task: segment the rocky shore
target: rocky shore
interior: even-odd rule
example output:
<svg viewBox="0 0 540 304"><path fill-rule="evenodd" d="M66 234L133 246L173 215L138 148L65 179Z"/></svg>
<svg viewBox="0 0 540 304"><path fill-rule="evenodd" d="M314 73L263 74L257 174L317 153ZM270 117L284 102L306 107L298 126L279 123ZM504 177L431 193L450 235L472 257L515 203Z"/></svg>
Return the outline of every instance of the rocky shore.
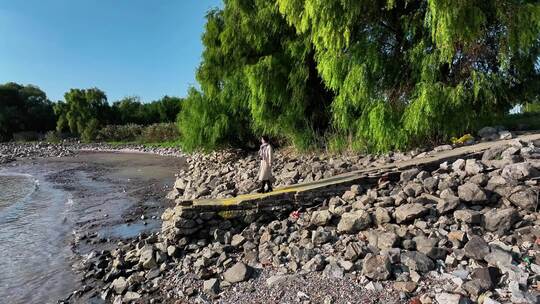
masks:
<svg viewBox="0 0 540 304"><path fill-rule="evenodd" d="M67 141L62 143L49 143L45 142L27 143L20 143L14 142L0 143L0 165L9 163L21 159L43 158L52 157L61 157L70 156L76 153L80 150L103 152L107 151L116 152L128 152L149 153L166 156L183 156L180 150L175 148L171 148L149 147L142 145L127 144L123 145L111 145L104 143L92 143L86 144L77 142Z"/></svg>
<svg viewBox="0 0 540 304"><path fill-rule="evenodd" d="M136 240L119 243L115 249L91 253L84 261L86 286L68 299L74 301L84 294L94 302L133 303L265 303L286 302L309 303L510 303L538 303L540 299L540 218L538 210L540 167L540 142L514 140L508 145L499 145L486 151L478 157L441 163L432 170L411 169L403 172L397 181L381 179L374 185L354 185L341 194L312 207L225 218L213 212L199 213L186 209L180 204L164 211L162 231L151 235L142 235ZM190 156L187 169L179 174L175 187L168 197L178 200L211 197L226 197L253 190L258 163L255 156L230 152ZM346 156L334 157L313 155L297 157L283 153L277 154L276 185L282 185L320 179L361 167L418 157L449 149L453 146L440 146L431 151L375 156Z"/></svg>

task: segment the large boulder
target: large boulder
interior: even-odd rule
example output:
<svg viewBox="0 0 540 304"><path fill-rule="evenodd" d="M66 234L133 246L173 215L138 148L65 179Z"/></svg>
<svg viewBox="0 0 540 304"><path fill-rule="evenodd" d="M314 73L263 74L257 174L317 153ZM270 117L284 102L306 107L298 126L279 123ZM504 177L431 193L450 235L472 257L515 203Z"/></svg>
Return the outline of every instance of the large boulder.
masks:
<svg viewBox="0 0 540 304"><path fill-rule="evenodd" d="M409 203L411 204L407 204L399 206L395 211L395 215L397 223L401 223L414 220L428 213L430 209L426 207L421 204L417 203Z"/></svg>
<svg viewBox="0 0 540 304"><path fill-rule="evenodd" d="M363 210L356 210L358 211L344 213L341 218L339 222L337 227L337 231L341 233L356 233L369 227L372 222L371 217L369 213Z"/></svg>
<svg viewBox="0 0 540 304"><path fill-rule="evenodd" d="M486 201L487 200L487 196L483 189L482 189L476 184L468 182L458 187L458 195L460 199L466 202L477 203L482 203Z"/></svg>

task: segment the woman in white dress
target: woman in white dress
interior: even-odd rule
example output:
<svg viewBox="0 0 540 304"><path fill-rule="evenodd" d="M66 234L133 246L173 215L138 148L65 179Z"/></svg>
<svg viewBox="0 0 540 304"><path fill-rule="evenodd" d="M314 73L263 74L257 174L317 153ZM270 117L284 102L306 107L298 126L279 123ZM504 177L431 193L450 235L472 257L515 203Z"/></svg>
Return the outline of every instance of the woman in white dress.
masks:
<svg viewBox="0 0 540 304"><path fill-rule="evenodd" d="M261 159L260 165L259 180L261 183L261 188L257 191L260 193L264 193L273 191L271 182L273 177L272 176L272 169L273 151L272 147L269 142L268 136L261 136L261 144L259 152L259 156Z"/></svg>

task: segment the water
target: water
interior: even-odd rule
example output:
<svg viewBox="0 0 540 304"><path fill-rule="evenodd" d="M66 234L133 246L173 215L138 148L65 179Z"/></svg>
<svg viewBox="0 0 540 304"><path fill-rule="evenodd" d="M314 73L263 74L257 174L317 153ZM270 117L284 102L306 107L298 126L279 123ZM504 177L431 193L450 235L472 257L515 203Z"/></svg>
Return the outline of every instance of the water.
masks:
<svg viewBox="0 0 540 304"><path fill-rule="evenodd" d="M160 225L159 219L136 220L125 224L125 215L143 206L146 218L151 218L153 212L158 218L164 204L149 194L150 189L159 188L168 189L174 181L174 175L183 164L177 159L145 155L94 153L71 158L43 160L35 162L23 163L14 168L0 170L0 303L20 304L27 303L55 303L81 286L81 277L72 268L79 255L84 255L98 246L85 243L75 245L74 240L85 234L95 234L101 237L117 239L137 236L141 232L159 231ZM159 192L159 198L163 197L164 193Z"/></svg>
<svg viewBox="0 0 540 304"><path fill-rule="evenodd" d="M63 223L67 200L66 194L54 189L47 183L41 183L38 187L38 181L35 177L28 175L0 175L0 250L2 254L0 260L0 303L52 303L64 295L65 291L75 287L76 278L69 264L64 262L71 259L72 253L68 245L71 227Z"/></svg>

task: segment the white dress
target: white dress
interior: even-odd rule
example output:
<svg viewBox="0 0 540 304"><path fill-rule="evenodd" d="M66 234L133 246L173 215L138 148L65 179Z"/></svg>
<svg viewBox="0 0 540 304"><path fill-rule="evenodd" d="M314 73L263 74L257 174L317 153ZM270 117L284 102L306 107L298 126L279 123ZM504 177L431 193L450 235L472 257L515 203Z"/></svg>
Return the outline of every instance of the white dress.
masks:
<svg viewBox="0 0 540 304"><path fill-rule="evenodd" d="M267 144L264 144L260 146L259 155L261 159L260 167L259 178L260 181L264 181L266 180L271 181L272 179L272 167L273 153L271 145Z"/></svg>

